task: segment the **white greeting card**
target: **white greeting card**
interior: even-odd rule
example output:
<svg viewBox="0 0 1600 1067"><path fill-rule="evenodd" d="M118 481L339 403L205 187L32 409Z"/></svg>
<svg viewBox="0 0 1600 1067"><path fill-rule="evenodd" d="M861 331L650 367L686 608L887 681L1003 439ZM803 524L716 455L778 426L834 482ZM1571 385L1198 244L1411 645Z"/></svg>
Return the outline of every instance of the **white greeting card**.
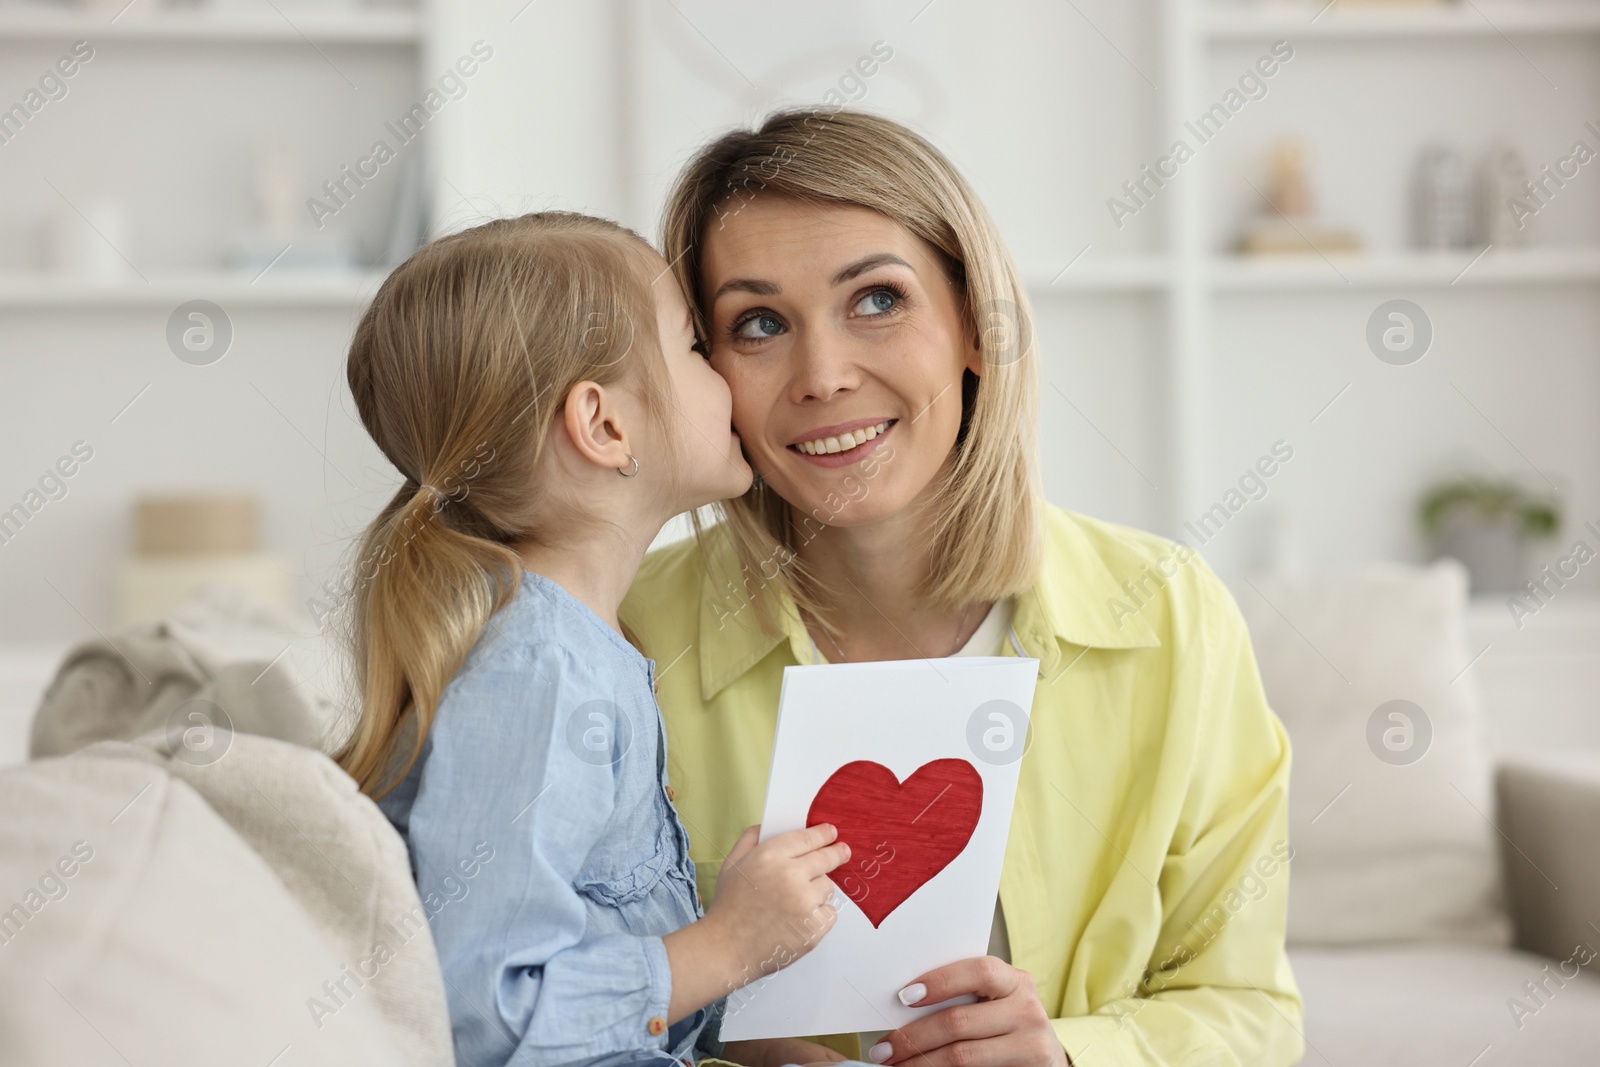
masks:
<svg viewBox="0 0 1600 1067"><path fill-rule="evenodd" d="M789 667L785 670L761 838L821 822L832 822L852 848L852 858L832 874L839 920L809 954L729 995L722 1027L723 1040L809 1035L898 1028L937 1007L904 1007L896 994L919 975L936 967L986 953L1038 667L1035 658L956 657L941 659ZM777 945L763 972L785 960Z"/></svg>

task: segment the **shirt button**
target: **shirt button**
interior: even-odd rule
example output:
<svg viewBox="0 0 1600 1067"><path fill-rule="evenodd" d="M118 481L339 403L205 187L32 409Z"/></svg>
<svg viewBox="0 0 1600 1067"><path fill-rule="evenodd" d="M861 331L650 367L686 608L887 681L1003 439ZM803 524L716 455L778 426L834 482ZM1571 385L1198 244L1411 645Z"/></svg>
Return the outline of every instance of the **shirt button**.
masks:
<svg viewBox="0 0 1600 1067"><path fill-rule="evenodd" d="M668 784L665 788L665 794L669 801L675 801L675 790Z"/></svg>
<svg viewBox="0 0 1600 1067"><path fill-rule="evenodd" d="M667 1027L664 1018L656 1016L650 1019L647 1025L648 1032L653 1036L658 1036L665 1032Z"/></svg>

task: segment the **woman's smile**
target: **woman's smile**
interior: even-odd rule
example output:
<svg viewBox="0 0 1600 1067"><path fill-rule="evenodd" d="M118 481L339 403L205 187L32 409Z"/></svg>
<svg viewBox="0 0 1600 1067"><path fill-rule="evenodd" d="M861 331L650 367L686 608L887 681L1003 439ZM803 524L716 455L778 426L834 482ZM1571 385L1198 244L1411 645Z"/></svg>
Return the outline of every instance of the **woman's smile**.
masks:
<svg viewBox="0 0 1600 1067"><path fill-rule="evenodd" d="M860 419L806 431L786 446L789 452L814 465L831 468L845 467L859 462L878 448L882 440L900 420L887 417Z"/></svg>

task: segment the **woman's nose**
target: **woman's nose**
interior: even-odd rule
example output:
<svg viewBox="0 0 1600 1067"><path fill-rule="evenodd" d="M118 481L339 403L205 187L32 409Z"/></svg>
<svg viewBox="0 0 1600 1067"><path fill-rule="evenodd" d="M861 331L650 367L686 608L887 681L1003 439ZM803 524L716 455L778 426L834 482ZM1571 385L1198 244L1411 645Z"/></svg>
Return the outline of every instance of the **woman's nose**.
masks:
<svg viewBox="0 0 1600 1067"><path fill-rule="evenodd" d="M790 357L793 361L790 395L793 402L828 401L841 393L853 390L859 383L859 370L847 345L843 340L824 331L809 331L796 339L790 350Z"/></svg>

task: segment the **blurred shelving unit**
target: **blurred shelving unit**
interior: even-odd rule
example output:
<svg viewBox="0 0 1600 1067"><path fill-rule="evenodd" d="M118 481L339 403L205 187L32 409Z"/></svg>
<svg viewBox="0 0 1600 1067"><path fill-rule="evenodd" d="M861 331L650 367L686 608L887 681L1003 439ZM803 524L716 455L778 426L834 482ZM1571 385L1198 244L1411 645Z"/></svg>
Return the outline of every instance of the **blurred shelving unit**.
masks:
<svg viewBox="0 0 1600 1067"><path fill-rule="evenodd" d="M1521 35L1526 36L1600 32L1600 5L1557 1L1521 3L1435 3L1377 4L1334 1L1322 9L1266 3L1257 5L1234 4L1214 7L1205 14L1200 28L1207 38L1217 41L1266 41L1292 34L1296 39L1335 38L1368 39Z"/></svg>
<svg viewBox="0 0 1600 1067"><path fill-rule="evenodd" d="M1590 283L1600 281L1600 248L1540 247L1489 251L1478 256L1469 252L1417 252L1318 256L1314 254L1276 257L1214 257L1205 266L1210 287L1216 292L1250 292L1272 290L1308 290L1408 286L1431 287L1474 287L1561 283Z"/></svg>
<svg viewBox="0 0 1600 1067"><path fill-rule="evenodd" d="M150 274L147 279L112 280L55 275L39 272L0 274L0 309L169 308L192 299L208 299L234 308L360 308L368 302L385 276L382 271L299 271L260 275L229 271L194 271Z"/></svg>
<svg viewBox="0 0 1600 1067"><path fill-rule="evenodd" d="M206 58L199 45L313 50L328 67L339 70L324 49L343 55L383 56L387 84L401 83L409 96L417 84L426 22L419 8L394 5L351 6L273 3L255 7L157 7L132 2L124 8L75 9L0 5L0 48L13 49L88 40L97 47L130 45L123 57L137 64L181 64L185 55ZM257 273L215 267L164 271L126 278L81 277L51 272L0 272L0 310L31 311L168 306L199 297L228 302L229 306L272 308L288 314L298 308L361 307L370 298L384 274L370 270L279 269ZM220 95L273 92L273 84L218 87Z"/></svg>
<svg viewBox="0 0 1600 1067"><path fill-rule="evenodd" d="M191 10L175 9L147 11L132 5L120 17L105 11L57 11L23 8L0 8L0 41L46 40L90 36L96 41L209 42L234 41L270 43L415 44L420 40L422 23L415 11L375 8L328 9L275 5L264 10L244 9Z"/></svg>
<svg viewBox="0 0 1600 1067"><path fill-rule="evenodd" d="M430 0L400 3L347 0L142 0L111 3L0 1L0 113L8 118L0 150L0 394L8 507L68 443L81 439L94 447L95 463L72 483L71 498L7 545L0 597L18 608L1 628L12 639L68 634L112 618L117 560L124 550L122 522L137 494L149 488L238 488L260 493L276 528L265 532L278 545L292 545L295 602L335 575L337 545L370 509L363 466L348 458L369 445L358 421L336 411L351 330L386 274L377 267L414 215L416 175L434 150L433 118L421 118L407 137L394 133L463 51L453 39L447 57L432 54ZM0 761L25 754L25 724L45 677L35 670L59 659L59 649L23 654L0 641ZM170 330L175 312L197 299L214 302L230 320L230 341L214 365L180 361ZM325 190L354 169L365 175L336 198ZM374 145L382 138L393 150L373 174ZM309 197L335 205L329 216L309 211Z"/></svg>
<svg viewBox="0 0 1600 1067"><path fill-rule="evenodd" d="M1464 291L1494 294L1497 307L1516 307L1500 298L1533 291L1564 290L1572 301L1592 301L1588 287L1600 282L1600 234L1590 227L1554 235L1565 243L1438 252L1394 248L1395 234L1382 234L1369 252L1243 256L1220 248L1225 229L1217 214L1226 199L1213 183L1225 181L1213 150L1201 149L1206 162L1185 164L1182 180L1168 182L1159 194L1166 211L1166 251L1140 262L1138 269L1087 271L1075 284L1090 292L1116 288L1165 296L1169 439L1167 460L1173 488L1165 495L1172 527L1207 506L1216 468L1209 451L1228 406L1213 390L1223 354L1215 350L1222 320L1237 331L1239 300L1267 293L1336 298L1342 293ZM1151 79L1161 87L1160 145L1188 136L1186 122L1215 104L1226 83L1256 50L1287 40L1302 54L1316 49L1320 61L1349 62L1364 53L1406 60L1403 79L1395 66L1378 74L1390 86L1407 85L1412 97L1395 103L1397 129L1449 130L1452 90L1464 67L1498 48L1520 57L1527 84L1508 85L1504 93L1537 110L1550 102L1533 94L1554 87L1544 58L1600 48L1600 3L1458 0L1379 2L1304 0L1160 0L1164 33L1161 69ZM1370 95L1360 96L1364 123L1385 121ZM1032 271L1029 288L1036 294L1064 289Z"/></svg>

